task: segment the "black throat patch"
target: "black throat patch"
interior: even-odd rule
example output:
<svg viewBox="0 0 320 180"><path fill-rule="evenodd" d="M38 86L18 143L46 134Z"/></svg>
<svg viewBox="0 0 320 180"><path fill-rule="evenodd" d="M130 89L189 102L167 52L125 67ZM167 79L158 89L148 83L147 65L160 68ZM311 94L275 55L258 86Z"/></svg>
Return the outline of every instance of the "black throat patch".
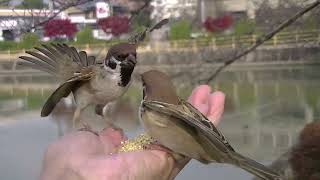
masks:
<svg viewBox="0 0 320 180"><path fill-rule="evenodd" d="M126 65L120 64L120 69L121 79L121 83L119 85L124 87L127 86L131 79L131 76L134 69L134 66Z"/></svg>

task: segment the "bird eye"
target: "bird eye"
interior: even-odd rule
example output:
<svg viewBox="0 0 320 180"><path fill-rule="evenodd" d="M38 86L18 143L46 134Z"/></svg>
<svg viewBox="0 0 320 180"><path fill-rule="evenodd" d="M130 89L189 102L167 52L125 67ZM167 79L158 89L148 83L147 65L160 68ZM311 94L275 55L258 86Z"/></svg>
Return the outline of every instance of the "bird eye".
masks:
<svg viewBox="0 0 320 180"><path fill-rule="evenodd" d="M115 69L117 65L114 61L108 61L107 63L107 67L108 65L111 69Z"/></svg>
<svg viewBox="0 0 320 180"><path fill-rule="evenodd" d="M112 56L110 59L106 59L105 61L105 65L111 68L111 69L115 69L117 65L117 59L116 58Z"/></svg>

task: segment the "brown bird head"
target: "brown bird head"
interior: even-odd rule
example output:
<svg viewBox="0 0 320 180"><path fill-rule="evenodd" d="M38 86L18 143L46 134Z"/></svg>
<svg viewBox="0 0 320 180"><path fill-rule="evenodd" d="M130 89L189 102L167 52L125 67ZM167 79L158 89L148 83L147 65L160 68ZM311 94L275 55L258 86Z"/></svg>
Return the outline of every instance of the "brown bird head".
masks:
<svg viewBox="0 0 320 180"><path fill-rule="evenodd" d="M145 100L158 101L173 104L179 104L179 98L176 93L175 88L169 77L164 73L156 70L152 70L146 72L141 75L143 86L143 99Z"/></svg>
<svg viewBox="0 0 320 180"><path fill-rule="evenodd" d="M107 54L106 58L104 62L106 66L114 70L120 65L120 69L122 81L120 85L122 86L126 86L129 82L131 78L131 75L137 62L137 55L136 51L137 47L135 44L125 43L120 43L110 47L110 48Z"/></svg>
<svg viewBox="0 0 320 180"><path fill-rule="evenodd" d="M136 52L137 46L134 44L124 43L121 43L111 46L107 54L105 61L105 65L111 68L111 69L115 69L118 63L119 64L126 64L129 66L135 66L136 62L137 64L136 56L137 56Z"/></svg>

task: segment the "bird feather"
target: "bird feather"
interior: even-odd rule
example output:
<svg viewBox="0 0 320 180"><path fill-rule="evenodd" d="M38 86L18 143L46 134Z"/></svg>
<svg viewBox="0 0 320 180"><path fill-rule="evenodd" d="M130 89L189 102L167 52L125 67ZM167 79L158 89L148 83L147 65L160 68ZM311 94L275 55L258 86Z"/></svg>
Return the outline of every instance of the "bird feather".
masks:
<svg viewBox="0 0 320 180"><path fill-rule="evenodd" d="M145 101L144 100L143 105L153 110L166 115L173 116L178 119L179 119L186 123L190 126L197 128L199 130L209 138L215 146L219 148L222 152L235 151L232 147L226 140L221 138L221 133L217 133L217 131L211 129L207 126L207 122L206 124L192 116L183 111L178 106L170 104L157 101ZM213 123L212 126L214 127Z"/></svg>

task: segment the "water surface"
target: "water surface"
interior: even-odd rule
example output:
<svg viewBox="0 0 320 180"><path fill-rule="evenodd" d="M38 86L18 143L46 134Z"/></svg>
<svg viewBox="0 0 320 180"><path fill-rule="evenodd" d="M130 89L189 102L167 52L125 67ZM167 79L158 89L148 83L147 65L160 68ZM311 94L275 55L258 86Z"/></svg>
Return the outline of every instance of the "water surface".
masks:
<svg viewBox="0 0 320 180"><path fill-rule="evenodd" d="M298 65L298 66L243 68L222 73L217 81L211 84L212 88L225 92L227 98L223 120L219 126L236 150L265 164L270 163L294 144L300 131L307 123L319 120L320 75L319 66L315 65L309 66ZM69 101L60 104L57 108L52 117L41 119L38 114L43 103L56 86L56 82L48 76L0 76L0 84L0 164L1 179L19 180L24 179L37 179L41 165L42 156L47 145L68 130L73 109ZM218 164L204 165L192 160L177 179L192 179L243 180L250 179L251 175L240 169L231 166ZM135 84L130 88L128 93L116 104L115 110L112 114L112 119L120 125L124 125L129 135L133 136L141 131L137 118L133 122L132 117L137 117L137 109L141 97L139 84ZM176 84L184 84L183 88L179 88L179 94L183 97L188 97L193 87L177 80ZM120 106L123 110L119 111Z"/></svg>

